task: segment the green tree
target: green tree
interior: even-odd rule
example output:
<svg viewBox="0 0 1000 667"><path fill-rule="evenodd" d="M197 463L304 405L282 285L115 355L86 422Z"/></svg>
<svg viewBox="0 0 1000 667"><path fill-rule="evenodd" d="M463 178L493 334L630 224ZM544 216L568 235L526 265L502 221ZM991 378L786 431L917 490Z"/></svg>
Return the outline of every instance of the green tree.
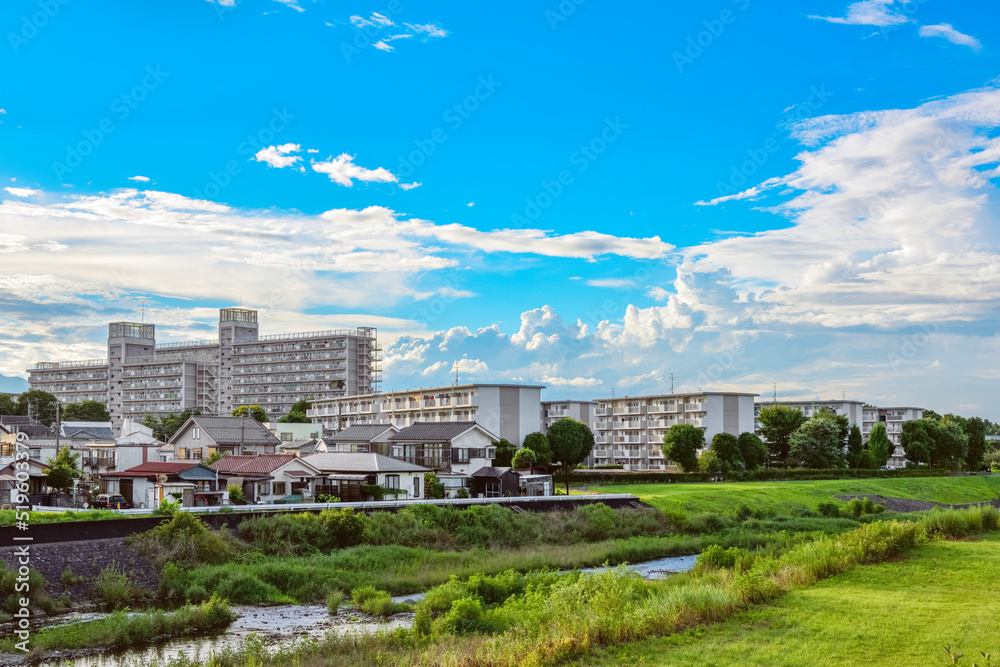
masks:
<svg viewBox="0 0 1000 667"><path fill-rule="evenodd" d="M71 403L65 404L62 408L62 421L77 421L106 422L111 420L110 415L104 403L92 400L86 400L80 403Z"/></svg>
<svg viewBox="0 0 1000 667"><path fill-rule="evenodd" d="M885 426L882 422L874 424L870 432L867 447L871 454L874 467L879 468L886 465L890 457L893 446L887 435Z"/></svg>
<svg viewBox="0 0 1000 667"><path fill-rule="evenodd" d="M698 454L705 446L704 431L690 424L677 424L670 427L664 436L663 445L663 453L664 457L679 466L683 472L693 472L698 470Z"/></svg>
<svg viewBox="0 0 1000 667"><path fill-rule="evenodd" d="M536 462L537 458L534 452L530 448L524 447L518 450L517 450L513 457L512 462L513 467L516 469L530 468L532 464Z"/></svg>
<svg viewBox="0 0 1000 667"><path fill-rule="evenodd" d="M64 467L68 469L74 477L78 477L83 474L80 465L81 453L72 451L68 446L63 446L58 450L53 458L48 459L45 463L48 468Z"/></svg>
<svg viewBox="0 0 1000 667"><path fill-rule="evenodd" d="M871 450L866 447L862 452L859 462L858 468L868 470L877 468L876 462Z"/></svg>
<svg viewBox="0 0 1000 667"><path fill-rule="evenodd" d="M935 467L943 467L957 469L966 461L968 450L968 438L962 425L959 420L950 420L946 417L941 419L939 435L932 462Z"/></svg>
<svg viewBox="0 0 1000 667"><path fill-rule="evenodd" d="M534 432L527 435L524 439L522 446L532 449L535 453L537 458L536 464L540 466L548 466L552 464L553 460L553 455L551 446L548 437L540 432Z"/></svg>
<svg viewBox="0 0 1000 667"><path fill-rule="evenodd" d="M937 420L925 417L921 419L909 421L903 424L901 435L901 442L908 460L914 463L930 464L937 445L937 434L940 428Z"/></svg>
<svg viewBox="0 0 1000 667"><path fill-rule="evenodd" d="M16 403L8 393L0 393L0 415L17 415L17 407Z"/></svg>
<svg viewBox="0 0 1000 667"><path fill-rule="evenodd" d="M569 418L558 419L549 429L547 437L552 451L552 461L562 467L564 471L567 496L569 492L569 473L572 468L583 461L590 453L594 445L594 436L588 426L582 422Z"/></svg>
<svg viewBox="0 0 1000 667"><path fill-rule="evenodd" d="M232 410L232 417L240 417L248 415L260 423L268 422L269 419L264 409L258 404L253 404L249 405L241 405Z"/></svg>
<svg viewBox="0 0 1000 667"><path fill-rule="evenodd" d="M930 419L935 421L939 421L943 418L941 415L933 410L923 410L922 415L923 418Z"/></svg>
<svg viewBox="0 0 1000 667"><path fill-rule="evenodd" d="M513 458L517 448L506 439L501 439L496 446L495 456L492 460L493 467L508 467L512 465Z"/></svg>
<svg viewBox="0 0 1000 667"><path fill-rule="evenodd" d="M789 460L802 467L817 469L843 467L844 461L841 436L842 432L841 424L834 414L820 413L804 423L791 435L789 443Z"/></svg>
<svg viewBox="0 0 1000 667"><path fill-rule="evenodd" d="M724 473L727 471L728 465L714 450L707 450L698 455L698 468L701 472L713 475Z"/></svg>
<svg viewBox="0 0 1000 667"><path fill-rule="evenodd" d="M968 420L966 427L966 434L968 438L968 449L966 459L966 466L969 471L977 471L982 468L984 456L986 452L986 444L985 435L986 421L978 417L973 417Z"/></svg>
<svg viewBox="0 0 1000 667"><path fill-rule="evenodd" d="M424 481L425 497L432 499L443 499L445 496L445 488L443 484L434 472L432 471L424 474Z"/></svg>
<svg viewBox="0 0 1000 667"><path fill-rule="evenodd" d="M759 434L765 441L773 459L781 465L785 465L789 457L791 444L791 436L805 423L806 418L800 410L785 405L774 405L762 408L758 416L761 426Z"/></svg>
<svg viewBox="0 0 1000 667"><path fill-rule="evenodd" d="M67 492L72 488L74 477L72 470L65 466L60 465L47 469L46 478L46 484L50 487L62 492Z"/></svg>
<svg viewBox="0 0 1000 667"><path fill-rule="evenodd" d="M747 470L755 470L767 464L769 456L768 449L762 440L755 434L751 432L744 432L739 437L738 442L742 456L744 462Z"/></svg>
<svg viewBox="0 0 1000 667"><path fill-rule="evenodd" d="M848 438L846 457L848 468L860 468L862 455L865 447L861 430L857 424L851 426Z"/></svg>
<svg viewBox="0 0 1000 667"><path fill-rule="evenodd" d="M202 461L203 465L209 466L219 461L227 455L228 455L228 452L222 452L217 450Z"/></svg>
<svg viewBox="0 0 1000 667"><path fill-rule="evenodd" d="M143 425L153 430L153 435L158 439L164 441L168 441L181 426L192 416L199 415L201 411L189 409L186 409L179 414L172 413L165 416L155 415L145 415L141 421Z"/></svg>
<svg viewBox="0 0 1000 667"><path fill-rule="evenodd" d="M312 406L312 398L307 398L299 401L293 404L288 414L285 415L278 419L278 423L311 423L311 419L307 416L307 412Z"/></svg>
<svg viewBox="0 0 1000 667"><path fill-rule="evenodd" d="M737 436L724 432L720 432L713 437L711 444L711 451L714 451L722 464L724 472L739 471L745 470L746 466L744 461Z"/></svg>
<svg viewBox="0 0 1000 667"><path fill-rule="evenodd" d="M42 390L34 389L21 393L18 397L16 405L16 415L28 415L46 426L51 426L56 418L56 406L57 400L53 394Z"/></svg>

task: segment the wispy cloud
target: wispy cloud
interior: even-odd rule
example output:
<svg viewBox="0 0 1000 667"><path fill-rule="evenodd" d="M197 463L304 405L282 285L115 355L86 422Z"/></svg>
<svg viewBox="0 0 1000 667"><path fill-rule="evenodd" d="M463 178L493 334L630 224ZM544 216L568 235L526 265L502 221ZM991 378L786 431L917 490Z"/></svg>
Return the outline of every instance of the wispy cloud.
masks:
<svg viewBox="0 0 1000 667"><path fill-rule="evenodd" d="M954 29L952 25L948 24L940 24L938 25L928 25L922 26L919 30L919 35L923 37L940 37L958 45L968 46L975 51L979 51L983 48L979 40L969 35L964 34Z"/></svg>
<svg viewBox="0 0 1000 667"><path fill-rule="evenodd" d="M346 187L352 187L355 180L366 182L398 182L398 177L385 168L379 167L375 169L369 169L354 163L355 156L343 153L338 156L329 158L324 162L312 161L311 166L315 172L326 174L333 182Z"/></svg>
<svg viewBox="0 0 1000 667"><path fill-rule="evenodd" d="M897 11L900 6L906 4L907 0L864 0L853 3L848 7L846 17L837 17L810 15L809 18L827 21L831 23L853 25L868 25L881 27L906 23L911 20Z"/></svg>
<svg viewBox="0 0 1000 667"><path fill-rule="evenodd" d="M626 279L607 278L603 279L595 279L587 280L585 284L593 287L622 289L634 287L637 284L632 280Z"/></svg>
<svg viewBox="0 0 1000 667"><path fill-rule="evenodd" d="M395 51L396 47L389 43L398 40L405 40L426 41L432 38L442 38L447 36L451 33L439 25L434 23L421 24L417 23L404 23L401 27L384 15L373 12L370 16L352 15L348 19L357 29L364 30L373 40L371 45L376 49L385 52Z"/></svg>
<svg viewBox="0 0 1000 667"><path fill-rule="evenodd" d="M450 33L442 27L436 24L414 24L406 23L405 25L415 33L419 34L423 34L429 37L445 37Z"/></svg>
<svg viewBox="0 0 1000 667"><path fill-rule="evenodd" d="M128 180L139 182L148 183L151 179L148 177L140 175L135 175L137 176L128 177Z"/></svg>
<svg viewBox="0 0 1000 667"><path fill-rule="evenodd" d="M12 195L25 198L37 196L42 194L41 190L28 188L8 187L4 187L5 191Z"/></svg>

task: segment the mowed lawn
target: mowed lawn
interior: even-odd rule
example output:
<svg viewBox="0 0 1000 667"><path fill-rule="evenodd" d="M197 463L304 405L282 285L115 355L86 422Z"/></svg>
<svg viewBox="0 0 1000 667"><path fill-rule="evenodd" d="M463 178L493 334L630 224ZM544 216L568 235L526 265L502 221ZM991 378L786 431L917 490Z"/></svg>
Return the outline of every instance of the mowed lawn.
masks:
<svg viewBox="0 0 1000 667"><path fill-rule="evenodd" d="M935 542L915 549L905 561L860 567L786 595L772 603L740 614L725 622L676 635L601 651L582 663L593 667L617 665L723 666L742 665L781 667L826 665L919 667L952 664L943 647L947 644L966 655L959 665L986 664L979 651L992 653L995 666L1000 649L1000 536L974 542Z"/></svg>
<svg viewBox="0 0 1000 667"><path fill-rule="evenodd" d="M611 493L632 493L651 505L669 511L683 510L688 513L713 512L730 513L742 503L753 509L785 513L796 508L815 511L821 502L836 501L835 496L866 494L958 504L997 499L1000 494L1000 474L997 475L923 478L827 480L811 481L707 483L703 484L635 484L595 487L591 489Z"/></svg>

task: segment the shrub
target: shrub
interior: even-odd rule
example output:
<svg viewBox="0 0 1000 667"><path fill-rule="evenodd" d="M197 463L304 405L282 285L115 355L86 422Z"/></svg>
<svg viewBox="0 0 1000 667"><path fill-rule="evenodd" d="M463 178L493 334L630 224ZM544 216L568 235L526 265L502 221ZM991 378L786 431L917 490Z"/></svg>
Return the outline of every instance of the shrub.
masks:
<svg viewBox="0 0 1000 667"><path fill-rule="evenodd" d="M818 509L819 512L822 516L830 518L840 518L840 510L837 504L830 502L824 502L819 504Z"/></svg>
<svg viewBox="0 0 1000 667"><path fill-rule="evenodd" d="M466 499L470 498L470 494L467 488L461 486L456 493L456 498Z"/></svg>
<svg viewBox="0 0 1000 667"><path fill-rule="evenodd" d="M227 490L229 498L231 504L236 505L246 505L246 500L244 492L241 486L233 484L227 486Z"/></svg>
<svg viewBox="0 0 1000 667"><path fill-rule="evenodd" d="M332 509L324 510L319 516L329 534L330 539L334 548L345 548L360 544L363 538L367 517L366 515L356 513L352 507L338 510Z"/></svg>
<svg viewBox="0 0 1000 667"><path fill-rule="evenodd" d="M488 631L486 620L481 598L469 596L454 601L450 609L444 617L443 622L443 630L458 636Z"/></svg>
<svg viewBox="0 0 1000 667"><path fill-rule="evenodd" d="M173 516L176 511L181 507L180 503L176 501L172 501L164 497L160 502L159 506L153 510L153 516Z"/></svg>
<svg viewBox="0 0 1000 667"><path fill-rule="evenodd" d="M130 542L153 564L161 569L168 561L182 567L193 567L200 564L226 562L237 554L240 546L227 536L209 530L196 515L185 512L175 512L170 521L162 523L154 529L130 538Z"/></svg>
<svg viewBox="0 0 1000 667"><path fill-rule="evenodd" d="M130 581L124 571L119 571L114 564L104 568L94 580L92 592L95 598L116 609L126 607L131 604L149 597L148 591Z"/></svg>
<svg viewBox="0 0 1000 667"><path fill-rule="evenodd" d="M336 615L344 599L343 593L339 591L333 591L327 595L325 602L328 612L332 615Z"/></svg>
<svg viewBox="0 0 1000 667"><path fill-rule="evenodd" d="M199 584L196 584L187 589L185 596L189 603L197 603L209 600L209 595L205 587Z"/></svg>
<svg viewBox="0 0 1000 667"><path fill-rule="evenodd" d="M720 569L727 569L748 570L754 559L754 555L747 551L736 547L730 547L726 549L718 545L708 545L696 559L696 567L698 571L708 571Z"/></svg>
<svg viewBox="0 0 1000 667"><path fill-rule="evenodd" d="M378 590L371 586L362 586L352 590L351 596L354 602L359 609L372 615L385 617L410 610L410 606L402 603L392 603L390 592Z"/></svg>

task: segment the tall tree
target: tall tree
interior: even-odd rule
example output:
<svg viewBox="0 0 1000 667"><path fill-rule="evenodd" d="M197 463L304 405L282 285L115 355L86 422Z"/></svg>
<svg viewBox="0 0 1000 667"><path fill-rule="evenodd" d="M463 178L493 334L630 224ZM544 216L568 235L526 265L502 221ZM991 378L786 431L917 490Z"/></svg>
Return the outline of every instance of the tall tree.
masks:
<svg viewBox="0 0 1000 667"><path fill-rule="evenodd" d="M968 420L966 427L966 434L968 437L968 449L966 459L966 466L969 471L977 471L981 469L983 465L983 461L986 450L985 430L986 422L981 418L977 417L973 417Z"/></svg>
<svg viewBox="0 0 1000 667"><path fill-rule="evenodd" d="M841 437L841 425L834 415L827 415L820 413L802 424L790 437L789 460L802 467L817 469L828 468L840 468L844 466L843 447Z"/></svg>
<svg viewBox="0 0 1000 667"><path fill-rule="evenodd" d="M587 425L580 421L568 418L558 420L549 428L547 437L552 450L552 461L562 467L564 471L567 494L569 493L569 473L572 467L582 462L590 453L594 445L594 438L593 434Z"/></svg>
<svg viewBox="0 0 1000 667"><path fill-rule="evenodd" d="M186 409L179 414L172 413L165 416L155 415L145 415L141 422L145 426L152 429L154 437L163 441L168 441L174 434L191 416L201 414L198 410Z"/></svg>
<svg viewBox="0 0 1000 667"><path fill-rule="evenodd" d="M42 390L34 389L22 393L18 396L16 407L17 415L28 415L46 426L51 426L56 418L56 397L52 394Z"/></svg>
<svg viewBox="0 0 1000 667"><path fill-rule="evenodd" d="M848 436L846 458L848 467L853 468L860 468L862 456L865 447L861 430L857 424L851 426Z"/></svg>
<svg viewBox="0 0 1000 667"><path fill-rule="evenodd" d="M939 434L932 462L935 467L945 467L957 470L965 461L968 451L968 437L959 420L950 420L946 417L941 419Z"/></svg>
<svg viewBox="0 0 1000 667"><path fill-rule="evenodd" d="M491 462L494 467L509 467L512 465L513 457L517 449L512 443L505 439L501 439L496 446L495 455Z"/></svg>
<svg viewBox="0 0 1000 667"><path fill-rule="evenodd" d="M67 468L73 476L77 477L83 474L80 465L81 453L74 452L67 446L63 446L56 452L55 456L46 460L45 464L48 468L63 467Z"/></svg>
<svg viewBox="0 0 1000 667"><path fill-rule="evenodd" d="M312 406L312 398L307 398L299 401L293 404L288 414L285 415L278 419L278 423L311 423L311 419L307 416L307 412Z"/></svg>
<svg viewBox="0 0 1000 667"><path fill-rule="evenodd" d="M772 457L779 465L785 465L790 453L790 440L793 433L806 422L806 418L800 410L785 405L774 405L762 408L758 416L761 426L759 435L765 440Z"/></svg>
<svg viewBox="0 0 1000 667"><path fill-rule="evenodd" d="M534 432L527 435L524 439L523 446L532 449L537 458L536 463L540 466L548 466L552 464L553 460L553 455L552 448L547 437L540 432Z"/></svg>
<svg viewBox="0 0 1000 667"><path fill-rule="evenodd" d="M111 420L110 415L104 403L92 400L86 400L80 403L71 403L65 404L62 408L62 421L76 421L107 422Z"/></svg>
<svg viewBox="0 0 1000 667"><path fill-rule="evenodd" d="M721 432L713 437L711 444L711 451L715 452L723 467L723 472L740 471L747 469L744 461L738 438L732 434Z"/></svg>
<svg viewBox="0 0 1000 667"><path fill-rule="evenodd" d="M664 457L678 465L683 472L695 472L699 469L698 461L699 451L705 447L705 439L703 430L689 424L677 424L670 427L664 436L663 445L663 451Z"/></svg>
<svg viewBox="0 0 1000 667"><path fill-rule="evenodd" d="M8 393L0 393L0 415L17 415L17 407L16 403Z"/></svg>
<svg viewBox="0 0 1000 667"><path fill-rule="evenodd" d="M235 408L232 412L232 417L239 417L248 415L260 423L268 422L269 419L264 409L258 404L251 404L250 406L242 405Z"/></svg>
<svg viewBox="0 0 1000 667"><path fill-rule="evenodd" d="M941 415L933 410L923 410L922 414L923 418L931 419L935 421L940 421L942 417Z"/></svg>
<svg viewBox="0 0 1000 667"><path fill-rule="evenodd" d="M931 464L937 444L939 425L936 420L926 417L919 420L908 421L903 424L901 435L901 442L908 460L914 463Z"/></svg>
<svg viewBox="0 0 1000 667"><path fill-rule="evenodd" d="M884 423L876 423L872 428L869 435L867 446L871 453L873 463L875 468L885 466L891 456L892 444L888 437Z"/></svg>
<svg viewBox="0 0 1000 667"><path fill-rule="evenodd" d="M767 464L769 454L768 449L761 439L756 434L749 432L744 432L739 437L738 442L745 465L747 470L755 470Z"/></svg>

